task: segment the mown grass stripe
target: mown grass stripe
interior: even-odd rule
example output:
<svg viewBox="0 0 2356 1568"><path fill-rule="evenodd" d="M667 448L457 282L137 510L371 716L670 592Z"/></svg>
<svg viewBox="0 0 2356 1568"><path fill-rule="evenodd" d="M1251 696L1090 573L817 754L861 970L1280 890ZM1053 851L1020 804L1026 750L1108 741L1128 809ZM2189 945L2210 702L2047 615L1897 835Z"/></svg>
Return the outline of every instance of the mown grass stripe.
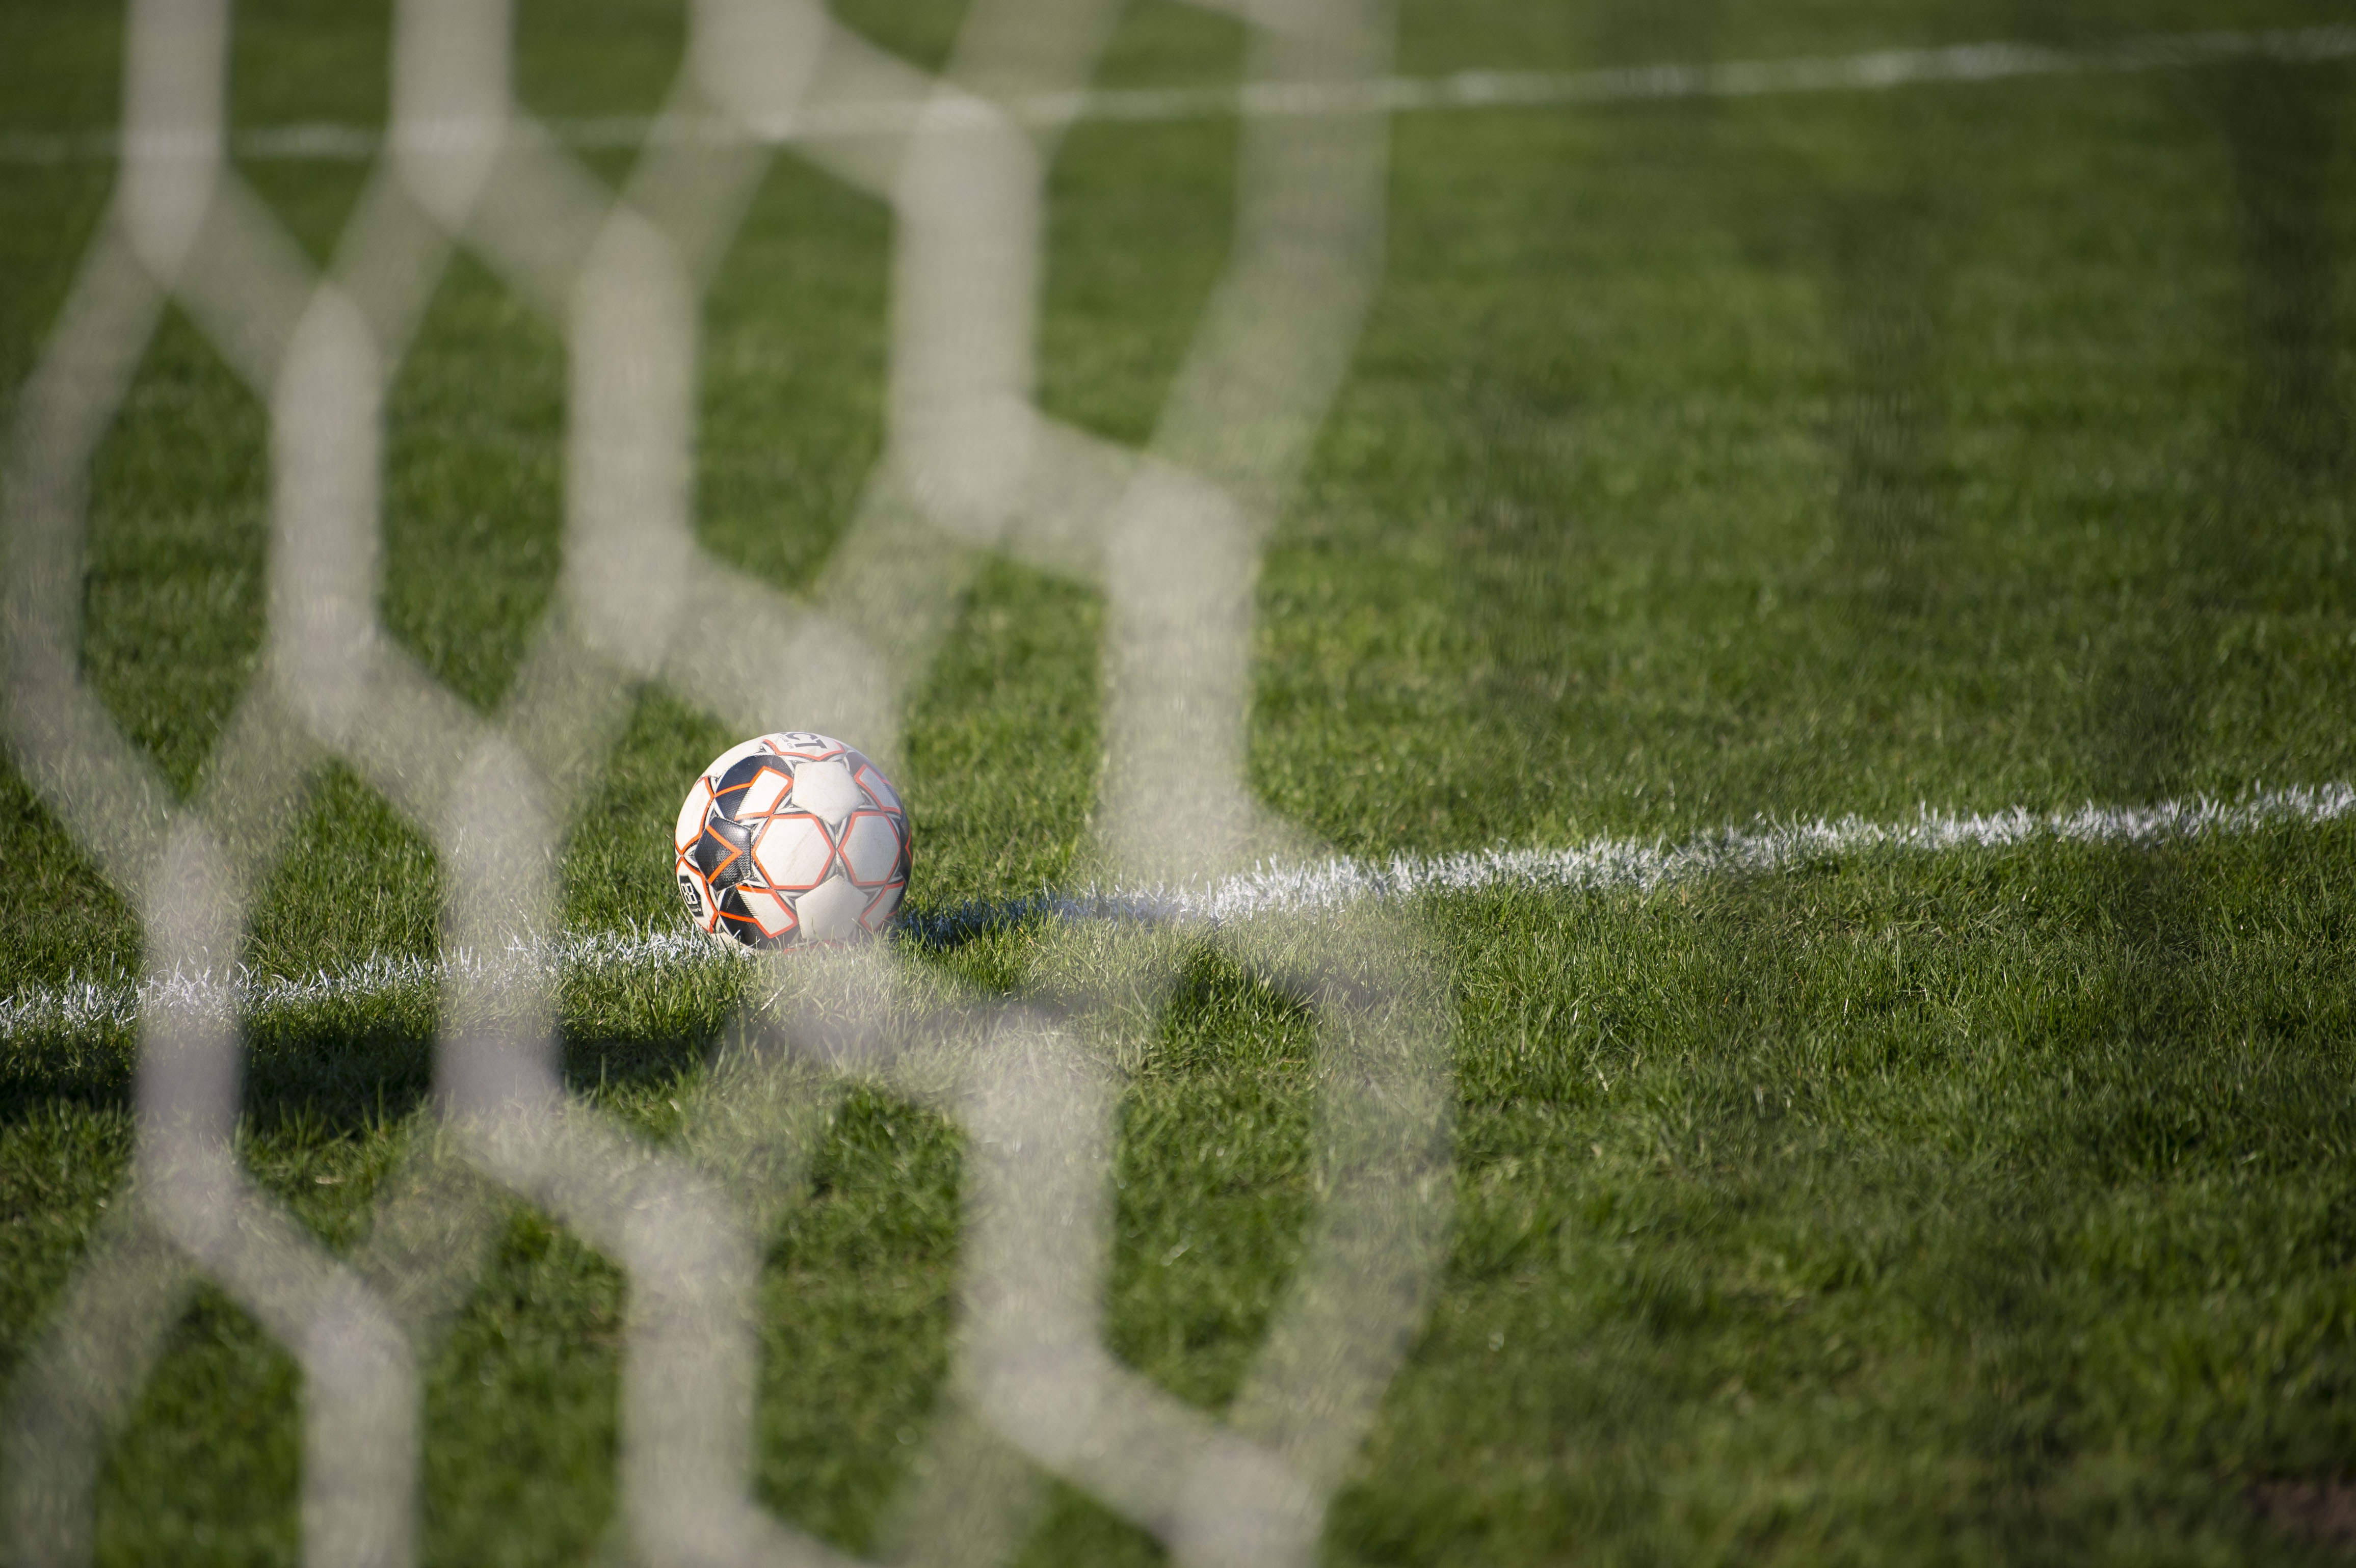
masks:
<svg viewBox="0 0 2356 1568"><path fill-rule="evenodd" d="M1369 900L1512 887L1643 891L1706 878L1768 875L1829 859L1879 851L1919 856L2062 843L2142 847L2194 837L2244 834L2280 826L2320 825L2356 814L2356 785L2337 784L2253 791L2231 802L2198 797L2136 806L2087 805L2072 810L2040 813L2022 807L1971 816L1923 808L1916 818L1886 824L1855 816L1725 828L1676 844L1601 837L1572 847L1397 857L1378 864L1344 856L1305 865L1269 865L1205 886L1052 890L1019 899L980 901L937 912L913 912L902 923L908 939L934 946L1029 919L1183 921L1213 923L1268 913L1331 912ZM685 926L583 933L519 946L502 955L376 956L356 966L289 977L240 970L223 979L209 973L30 987L0 1004L0 1038L130 1027L146 1008L218 1002L220 987L247 1018L329 1003L369 1004L401 994L427 995L461 972L495 965L541 966L570 978L626 971L642 976L734 963L733 954Z"/></svg>
<svg viewBox="0 0 2356 1568"><path fill-rule="evenodd" d="M2356 57L2356 26L2280 30L2220 30L2139 37L2074 48L2004 40L1831 56L1711 63L1676 62L1574 71L1468 70L1430 78L1389 78L1368 82L1103 90L1033 97L1011 106L1017 119L1037 126L1077 122L1162 123L1235 116L1269 117L1590 105L1693 98L1723 98L1887 90L1912 84L1984 82L2029 77L2140 72L2254 59L2311 64ZM376 127L320 122L241 129L230 138L233 155L250 161L367 161L381 152L386 135ZM771 144L906 132L926 105L913 100L823 107L770 118L752 129ZM569 146L584 151L629 150L657 139L690 142L733 139L738 133L713 122L673 116L617 115L552 121L547 128ZM110 131L0 133L0 164L52 165L114 159L123 151L120 133Z"/></svg>

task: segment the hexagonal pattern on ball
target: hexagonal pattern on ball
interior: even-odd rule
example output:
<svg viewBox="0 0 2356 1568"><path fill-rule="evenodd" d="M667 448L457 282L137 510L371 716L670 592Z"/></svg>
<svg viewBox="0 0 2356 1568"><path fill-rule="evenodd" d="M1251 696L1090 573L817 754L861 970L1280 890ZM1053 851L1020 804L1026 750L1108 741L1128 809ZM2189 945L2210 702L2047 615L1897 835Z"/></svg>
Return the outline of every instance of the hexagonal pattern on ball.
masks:
<svg viewBox="0 0 2356 1568"><path fill-rule="evenodd" d="M826 823L829 828L838 830L853 811L870 804L846 761L839 758L812 763L805 762L795 764L793 779L793 803L796 809L811 814Z"/></svg>
<svg viewBox="0 0 2356 1568"><path fill-rule="evenodd" d="M911 835L897 791L870 760L838 740L810 732L778 732L750 740L723 752L691 784L675 828L675 879L691 918L700 930L734 949L769 949L856 939L882 930L897 912L911 866Z"/></svg>
<svg viewBox="0 0 2356 1568"><path fill-rule="evenodd" d="M902 811L902 805L894 785L871 763L858 768L854 775L860 786L875 805L889 812L897 813Z"/></svg>
<svg viewBox="0 0 2356 1568"><path fill-rule="evenodd" d="M869 897L841 877L833 877L795 900L795 912L800 922L799 937L805 943L841 942L862 937L869 933L862 921Z"/></svg>
<svg viewBox="0 0 2356 1568"><path fill-rule="evenodd" d="M852 883L871 891L895 880L905 880L905 871L902 865L903 838L892 816L878 809L855 812L842 833L840 856Z"/></svg>
<svg viewBox="0 0 2356 1568"><path fill-rule="evenodd" d="M774 817L762 831L754 849L755 859L771 887L782 891L801 892L813 889L826 879L835 865L836 848L823 823L810 815L796 813Z"/></svg>

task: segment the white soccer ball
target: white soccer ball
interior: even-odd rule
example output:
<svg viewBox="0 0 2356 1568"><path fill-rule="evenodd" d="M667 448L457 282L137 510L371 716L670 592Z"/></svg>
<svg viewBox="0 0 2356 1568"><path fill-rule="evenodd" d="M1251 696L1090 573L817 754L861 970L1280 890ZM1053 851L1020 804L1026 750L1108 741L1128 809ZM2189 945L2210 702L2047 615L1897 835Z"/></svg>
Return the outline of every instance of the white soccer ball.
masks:
<svg viewBox="0 0 2356 1568"><path fill-rule="evenodd" d="M905 810L891 783L869 760L842 742L813 732L766 734L724 752L696 779L680 812L674 835L676 882L698 928L731 947L767 949L860 939L881 932L898 910L911 869L912 845Z"/></svg>

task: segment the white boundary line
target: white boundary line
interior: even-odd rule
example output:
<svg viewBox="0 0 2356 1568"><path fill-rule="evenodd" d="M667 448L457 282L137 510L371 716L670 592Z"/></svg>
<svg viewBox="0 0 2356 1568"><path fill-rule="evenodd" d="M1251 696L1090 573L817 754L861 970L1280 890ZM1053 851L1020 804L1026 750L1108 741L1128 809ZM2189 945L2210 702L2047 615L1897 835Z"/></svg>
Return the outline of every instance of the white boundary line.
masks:
<svg viewBox="0 0 2356 1568"><path fill-rule="evenodd" d="M302 1008L360 1003L406 995L431 1005L445 983L469 973L486 973L493 967L468 955L444 959L377 955L351 966L295 977L264 976L241 967L227 988L239 1015L249 1019ZM139 981L75 981L60 987L30 988L0 1003L0 1040L41 1033L74 1033L110 1027L129 1028L145 1008L198 1002L220 994L211 974ZM656 929L584 933L509 954L499 967L552 965L568 977L615 970L647 973L736 962L706 935L690 929Z"/></svg>
<svg viewBox="0 0 2356 1568"><path fill-rule="evenodd" d="M2245 835L2273 827L2324 825L2356 815L2356 785L2336 784L2254 791L2233 803L2201 797L2142 806L2085 806L2040 814L2021 807L1970 816L1924 809L1915 819L1882 824L1854 816L1723 829L1674 845L1610 837L1557 849L1503 849L1369 862L1341 857L1306 866L1269 866L1199 889L1093 890L975 905L905 922L916 941L936 942L1029 918L1134 919L1216 923L1267 913L1330 912L1366 900L1514 888L1637 891L1709 878L1775 874L1824 859L1880 851L1911 856L2061 844L2147 847L2171 840ZM453 976L487 965L471 955L444 960L379 957L352 967L293 979L241 972L230 987L239 1011L248 1018L306 1007L360 1003L406 994L429 1002ZM0 1003L0 1039L131 1027L143 1009L211 992L209 976L157 981L82 982L29 989ZM504 963L552 965L566 976L723 968L741 961L698 932L639 928L570 936L506 955Z"/></svg>
<svg viewBox="0 0 2356 1568"><path fill-rule="evenodd" d="M1888 90L1920 83L1975 83L2026 78L2139 72L2255 59L2309 64L2356 58L2356 26L2266 31L2212 31L2139 37L2073 49L2008 40L1770 60L1659 64L1567 72L1464 71L1431 78L1392 78L1331 88L1218 87L1103 90L1027 98L1010 106L1018 121L1057 128L1076 122L1146 123L1216 118L1417 112L1493 108L1594 105L1696 98L1726 98ZM374 128L325 122L246 129L231 133L232 155L248 161L365 162L381 152L385 138ZM753 131L772 144L904 133L916 126L925 102L886 101L815 109L767 119ZM549 127L564 144L580 150L627 150L665 139L691 143L733 135L713 123L642 115L552 121ZM120 155L121 137L109 132L0 133L0 165L54 165L109 160Z"/></svg>
<svg viewBox="0 0 2356 1568"><path fill-rule="evenodd" d="M1151 916L1217 922L1271 912L1315 912L1367 900L1507 887L1641 891L1710 878L1778 873L1829 858L1883 851L1912 856L2064 843L2137 847L2192 837L2244 835L2273 827L2320 825L2356 814L2356 786L2336 784L2254 792L2230 804L2201 797L2140 806L2085 805L2065 812L2035 813L2022 807L1971 816L1924 808L1914 820L1879 824L1857 816L1723 829L1674 845L1605 837L1558 849L1498 849L1430 857L1399 857L1378 865L1342 857L1307 867L1267 867L1205 889L1086 895L1060 901L1061 912L1077 917Z"/></svg>

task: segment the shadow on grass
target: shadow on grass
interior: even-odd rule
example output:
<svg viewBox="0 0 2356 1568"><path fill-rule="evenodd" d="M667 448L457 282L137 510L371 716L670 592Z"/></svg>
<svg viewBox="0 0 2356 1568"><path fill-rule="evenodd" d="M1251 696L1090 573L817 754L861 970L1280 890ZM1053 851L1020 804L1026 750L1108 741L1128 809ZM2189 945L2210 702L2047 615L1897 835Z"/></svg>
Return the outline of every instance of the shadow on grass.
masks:
<svg viewBox="0 0 2356 1568"><path fill-rule="evenodd" d="M242 1115L248 1128L262 1135L295 1125L342 1136L374 1132L404 1119L427 1104L432 1094L434 1043L430 1029L404 1021L328 1027L305 1020L265 1023L248 1033L243 1068ZM134 1104L136 1039L131 1030L114 1030L99 1040L68 1037L18 1042L0 1076L0 1125L20 1123L64 1105L95 1111L128 1111ZM705 1018L690 1028L567 1034L562 1041L562 1071L568 1088L591 1095L652 1087L702 1064L721 1032L722 1019Z"/></svg>

